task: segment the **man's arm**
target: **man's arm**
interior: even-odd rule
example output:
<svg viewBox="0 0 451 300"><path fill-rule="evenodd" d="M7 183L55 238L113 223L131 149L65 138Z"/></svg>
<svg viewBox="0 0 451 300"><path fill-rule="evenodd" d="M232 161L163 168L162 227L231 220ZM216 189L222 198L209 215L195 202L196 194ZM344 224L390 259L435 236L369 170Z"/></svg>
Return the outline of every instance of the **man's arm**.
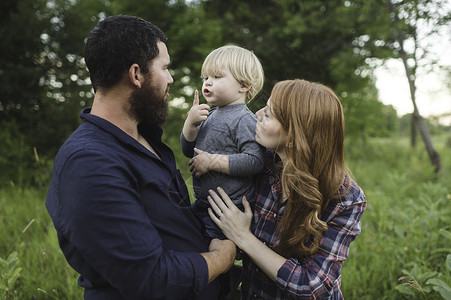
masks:
<svg viewBox="0 0 451 300"><path fill-rule="evenodd" d="M85 151L75 155L66 164L61 173L59 184L60 203L54 208L59 221L56 225L61 235L67 239L66 248L74 268L81 273L98 274L129 299L139 299L145 295L151 298L174 295L182 297L193 292L201 292L207 285L210 271L214 277L226 267L226 263L212 262L208 266L206 258L198 252L184 252L164 249L162 240L157 230L150 221L148 215L142 207L132 182L125 179L133 176L125 176L127 171L117 164L115 158L102 153ZM215 259L228 251L221 251L207 255Z"/></svg>
<svg viewBox="0 0 451 300"><path fill-rule="evenodd" d="M200 254L205 258L208 266L208 283L212 282L215 278L224 273L231 268L234 262L236 255L236 247L234 243L229 240L225 240L213 239L210 244L209 248L209 252Z"/></svg>

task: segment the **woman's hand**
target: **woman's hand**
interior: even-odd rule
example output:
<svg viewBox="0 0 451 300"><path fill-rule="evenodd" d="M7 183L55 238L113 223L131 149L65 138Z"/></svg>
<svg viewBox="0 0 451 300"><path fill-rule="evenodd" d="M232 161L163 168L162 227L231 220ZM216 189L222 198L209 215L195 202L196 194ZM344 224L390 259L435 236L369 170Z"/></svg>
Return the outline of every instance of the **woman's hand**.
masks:
<svg viewBox="0 0 451 300"><path fill-rule="evenodd" d="M216 192L209 190L210 196L207 198L212 208L208 208L208 212L211 218L222 231L226 237L235 243L240 248L246 240L248 240L250 236L253 236L250 229L252 218L252 212L249 203L244 196L242 202L245 210L243 214L230 199L222 188L218 187L219 196Z"/></svg>
<svg viewBox="0 0 451 300"><path fill-rule="evenodd" d="M275 252L264 244L250 232L250 227L253 214L248 201L243 197L243 204L245 212L241 212L222 189L218 188L218 194L210 190L210 196L207 198L211 206L208 211L211 218L222 231L226 237L232 241L253 260L266 275L275 281L277 277L278 271L285 262L285 258Z"/></svg>

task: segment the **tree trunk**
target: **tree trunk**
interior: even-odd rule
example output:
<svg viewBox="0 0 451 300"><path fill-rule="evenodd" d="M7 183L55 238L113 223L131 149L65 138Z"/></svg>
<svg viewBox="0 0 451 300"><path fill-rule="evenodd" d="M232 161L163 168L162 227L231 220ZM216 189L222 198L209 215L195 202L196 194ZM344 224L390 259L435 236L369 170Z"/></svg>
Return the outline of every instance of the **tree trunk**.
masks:
<svg viewBox="0 0 451 300"><path fill-rule="evenodd" d="M419 113L416 103L415 94L416 90L415 81L415 74L412 74L411 69L408 65L407 60L407 55L404 50L404 46L403 44L404 40L401 31L397 37L398 42L400 46L399 53L403 63L406 73L407 78L409 83L411 98L414 108L413 114L412 116L413 124L420 132L422 138L425 144L428 155L433 166L435 166L435 172L438 173L441 169L441 164L440 157L438 153L433 146L431 138L428 130L425 124L423 119Z"/></svg>
<svg viewBox="0 0 451 300"><path fill-rule="evenodd" d="M435 149L430 138L430 135L422 117L417 113L415 114L414 112L413 117L414 121L420 132L422 138L424 142L430 159L433 166L434 165L435 167L435 172L438 173L441 169L441 164L440 157L438 153Z"/></svg>
<svg viewBox="0 0 451 300"><path fill-rule="evenodd" d="M411 120L411 126L410 130L411 136L411 147L414 148L416 146L417 142L417 133L415 121L414 115L412 113Z"/></svg>

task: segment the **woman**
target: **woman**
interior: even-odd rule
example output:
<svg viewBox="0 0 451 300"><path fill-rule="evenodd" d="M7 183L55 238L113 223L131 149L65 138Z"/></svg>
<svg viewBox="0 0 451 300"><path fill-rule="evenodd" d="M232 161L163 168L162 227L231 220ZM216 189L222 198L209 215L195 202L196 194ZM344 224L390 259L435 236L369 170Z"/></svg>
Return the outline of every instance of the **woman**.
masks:
<svg viewBox="0 0 451 300"><path fill-rule="evenodd" d="M257 196L253 215L248 202L243 199L244 213L237 209L222 189L218 188L219 195L210 190L210 216L228 238L244 252L243 261L242 299L274 299L311 298L342 299L341 286L341 267L348 254L349 245L360 232L360 218L366 207L366 199L363 192L351 178L344 160L344 116L339 99L330 89L320 84L297 79L279 82L274 88L266 107L257 112L256 141L267 148L265 168L257 184Z"/></svg>

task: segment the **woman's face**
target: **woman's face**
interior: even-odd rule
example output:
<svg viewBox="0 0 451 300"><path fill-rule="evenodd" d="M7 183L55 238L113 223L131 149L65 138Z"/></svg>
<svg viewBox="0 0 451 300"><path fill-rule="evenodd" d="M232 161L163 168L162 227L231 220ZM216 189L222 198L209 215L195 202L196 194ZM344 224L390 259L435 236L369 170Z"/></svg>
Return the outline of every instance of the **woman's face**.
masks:
<svg viewBox="0 0 451 300"><path fill-rule="evenodd" d="M266 106L261 109L257 111L256 116L258 120L256 127L256 141L261 145L267 148L274 150L282 150L282 144L285 140L285 136L282 132L282 127L280 123L273 115L271 111L271 99L269 99Z"/></svg>

